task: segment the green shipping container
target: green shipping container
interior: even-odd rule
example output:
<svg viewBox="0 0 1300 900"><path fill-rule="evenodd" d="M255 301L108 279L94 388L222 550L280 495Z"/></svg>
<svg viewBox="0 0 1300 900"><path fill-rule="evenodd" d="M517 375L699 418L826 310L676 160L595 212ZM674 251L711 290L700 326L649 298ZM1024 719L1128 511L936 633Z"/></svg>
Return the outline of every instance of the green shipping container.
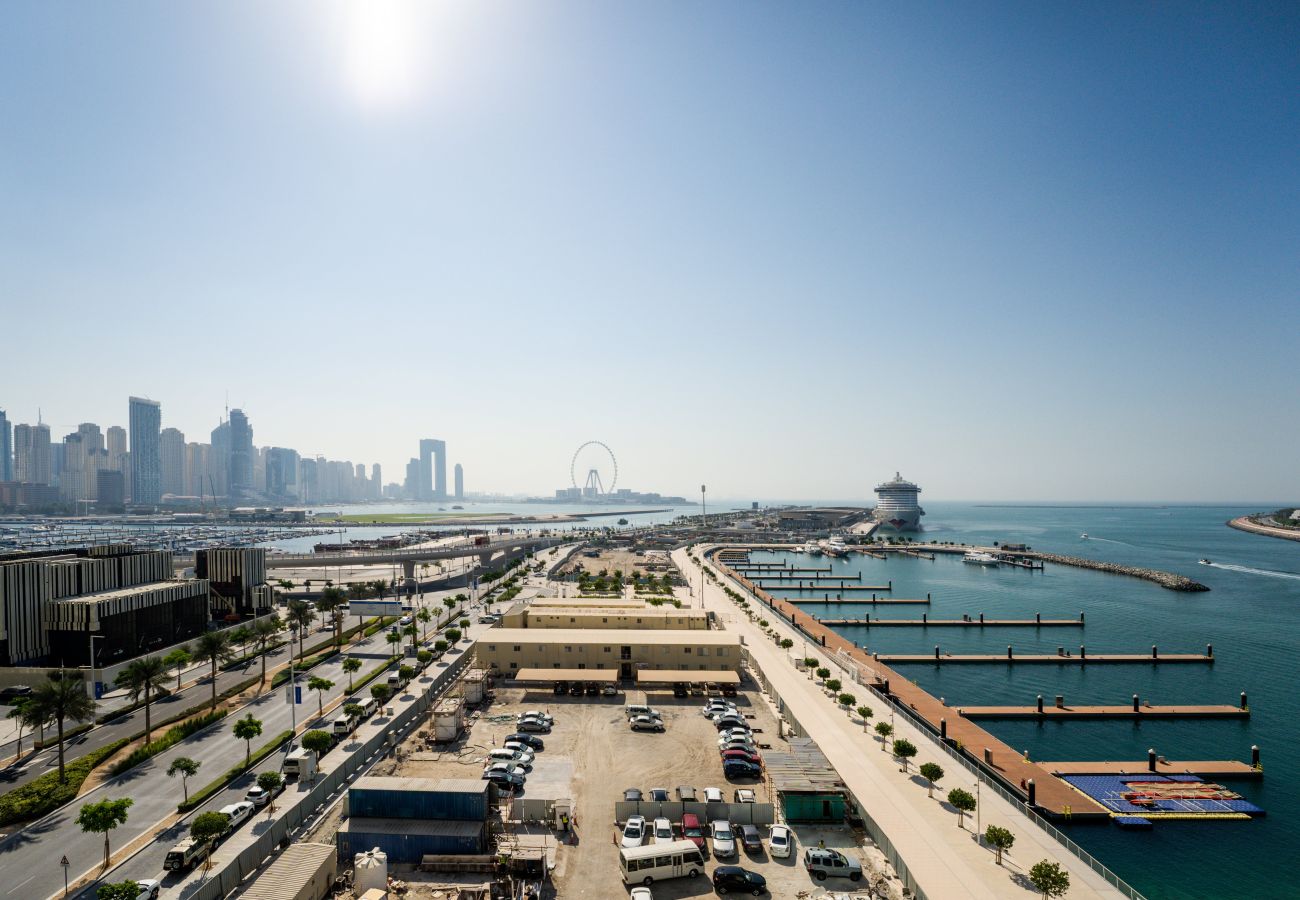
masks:
<svg viewBox="0 0 1300 900"><path fill-rule="evenodd" d="M789 822L807 823L828 822L844 822L846 806L845 799L842 795L833 793L819 794L785 793L780 796L785 820Z"/></svg>

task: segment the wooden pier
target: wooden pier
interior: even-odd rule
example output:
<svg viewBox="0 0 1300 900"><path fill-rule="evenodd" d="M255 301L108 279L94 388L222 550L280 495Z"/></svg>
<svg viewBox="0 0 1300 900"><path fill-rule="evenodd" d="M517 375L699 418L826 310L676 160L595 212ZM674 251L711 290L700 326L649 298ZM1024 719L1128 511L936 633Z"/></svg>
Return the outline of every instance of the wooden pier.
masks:
<svg viewBox="0 0 1300 900"><path fill-rule="evenodd" d="M863 574L827 576L828 570L812 570L822 577L809 578L807 574L774 574L766 572L756 573L751 576L752 580L765 582L770 581L792 581L819 580L841 582L860 582Z"/></svg>
<svg viewBox="0 0 1300 900"><path fill-rule="evenodd" d="M969 719L1083 719L1087 720L1100 719L1198 719L1221 718L1249 718L1249 709L1231 705L1108 706L1076 706L1058 707L1045 704L1041 709L1037 707L999 706L959 707L956 712Z"/></svg>
<svg viewBox="0 0 1300 900"><path fill-rule="evenodd" d="M929 598L917 599L893 598L879 598L874 596L870 599L856 598L846 599L839 596L820 599L812 598L783 598L787 604L808 604L819 603L824 604L865 605L910 604L927 604L931 602Z"/></svg>
<svg viewBox="0 0 1300 900"><path fill-rule="evenodd" d="M1162 761L1158 759L1153 770L1146 761L1099 762L1095 761L1041 761L1036 764L1054 775L1139 775L1151 773L1168 776L1190 774L1211 778L1262 778L1263 770L1246 762L1234 760L1208 761Z"/></svg>
<svg viewBox="0 0 1300 900"><path fill-rule="evenodd" d="M749 566L733 566L736 570L748 574L752 573L754 577L766 578L771 577L780 577L784 573L800 573L825 574L833 571L833 567L817 568L806 567L774 568L756 568Z"/></svg>
<svg viewBox="0 0 1300 900"><path fill-rule="evenodd" d="M1004 655L967 654L953 655L937 651L933 654L877 654L874 658L880 662L893 665L905 664L1036 664L1077 665L1132 664L1214 664L1213 654L1164 654L1156 656L1144 654L1102 654L1080 655L1038 654L1015 655L1010 650Z"/></svg>
<svg viewBox="0 0 1300 900"><path fill-rule="evenodd" d="M754 579L754 583L760 587L771 590L790 591L844 591L883 592L892 590L892 585L859 585L843 584L838 582L830 583L799 582L792 584L762 584L760 579Z"/></svg>
<svg viewBox="0 0 1300 900"><path fill-rule="evenodd" d="M1084 620L1030 619L1023 620L967 619L941 619L931 620L927 618L917 619L873 619L869 617L861 619L841 619L817 618L818 622L824 625L841 626L885 627L1048 627L1085 627Z"/></svg>

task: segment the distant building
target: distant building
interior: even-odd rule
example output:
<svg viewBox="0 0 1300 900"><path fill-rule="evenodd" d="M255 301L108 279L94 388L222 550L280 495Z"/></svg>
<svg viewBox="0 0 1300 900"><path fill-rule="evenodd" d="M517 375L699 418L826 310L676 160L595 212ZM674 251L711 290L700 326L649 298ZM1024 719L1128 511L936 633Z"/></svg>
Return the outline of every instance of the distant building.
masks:
<svg viewBox="0 0 1300 900"><path fill-rule="evenodd" d="M647 669L689 670L737 670L741 663L740 640L735 632L687 630L553 629L547 628L491 628L479 639L476 650L478 662L508 676L513 670L529 668L618 670L622 679L631 679L635 671Z"/></svg>
<svg viewBox="0 0 1300 900"><path fill-rule="evenodd" d="M446 441L434 439L421 439L420 444L420 495L417 499L430 500L445 500L447 496Z"/></svg>
<svg viewBox="0 0 1300 900"><path fill-rule="evenodd" d="M0 481L9 482L14 481L13 437L12 426L4 410L0 410Z"/></svg>
<svg viewBox="0 0 1300 900"><path fill-rule="evenodd" d="M406 499L416 500L420 498L421 464L419 458L411 458L406 465L405 476L403 488Z"/></svg>
<svg viewBox="0 0 1300 900"><path fill-rule="evenodd" d="M778 514L778 527L787 530L823 531L847 528L865 519L871 512L869 508L847 507L825 507L823 508L795 508L783 510Z"/></svg>
<svg viewBox="0 0 1300 900"><path fill-rule="evenodd" d="M245 413L239 409L232 409L229 415L228 487L230 496L236 498L244 497L252 493L254 485L253 474L254 467L253 430Z"/></svg>
<svg viewBox="0 0 1300 900"><path fill-rule="evenodd" d="M266 550L262 548L223 548L208 550L197 550L195 556L195 573L197 578L206 579L211 588L213 610L240 616L258 614L269 611L273 604L273 592L266 580Z"/></svg>
<svg viewBox="0 0 1300 900"><path fill-rule="evenodd" d="M266 473L265 490L268 495L275 498L298 497L298 472L300 460L298 452L289 448L273 447L268 449L266 456Z"/></svg>
<svg viewBox="0 0 1300 900"><path fill-rule="evenodd" d="M161 430L159 441L160 461L160 490L163 495L182 495L186 493L184 480L185 468L185 438L183 433L173 427Z"/></svg>
<svg viewBox="0 0 1300 900"><path fill-rule="evenodd" d="M126 498L125 487L125 474L119 471L101 469L96 472L96 507L98 511L119 511L124 507Z"/></svg>
<svg viewBox="0 0 1300 900"><path fill-rule="evenodd" d="M464 500L464 492L463 469L461 464L457 463L454 467L454 498L457 500Z"/></svg>
<svg viewBox="0 0 1300 900"><path fill-rule="evenodd" d="M372 499L380 499L382 496L383 487L381 466L377 463L371 465L370 490L370 495Z"/></svg>
<svg viewBox="0 0 1300 900"><path fill-rule="evenodd" d="M23 483L50 485L52 478L50 428L43 424L32 425L20 424L14 430L14 480Z"/></svg>
<svg viewBox="0 0 1300 900"><path fill-rule="evenodd" d="M127 433L123 427L114 425L108 428L105 433L105 446L108 457L108 469L115 471L126 471L127 456L128 452Z"/></svg>
<svg viewBox="0 0 1300 900"><path fill-rule="evenodd" d="M61 506L58 488L45 484L34 484L26 482L0 482L0 509L19 512L38 512L55 510Z"/></svg>
<svg viewBox="0 0 1300 900"><path fill-rule="evenodd" d="M207 583L199 580L175 581L171 554L163 551L138 551L125 544L0 556L0 664L88 666L93 643L96 667L112 664L197 636L205 630L209 616ZM90 641L93 635L103 636L101 641Z"/></svg>
<svg viewBox="0 0 1300 900"><path fill-rule="evenodd" d="M158 402L131 396L129 400L129 418L132 501L135 505L155 506L161 501L161 465L160 452L161 410Z"/></svg>

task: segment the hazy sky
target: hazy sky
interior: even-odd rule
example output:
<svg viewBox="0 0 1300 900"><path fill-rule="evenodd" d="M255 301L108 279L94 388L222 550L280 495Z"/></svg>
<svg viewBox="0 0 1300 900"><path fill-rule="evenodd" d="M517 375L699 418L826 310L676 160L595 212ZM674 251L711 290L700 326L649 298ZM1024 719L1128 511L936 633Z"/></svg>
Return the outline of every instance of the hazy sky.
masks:
<svg viewBox="0 0 1300 900"><path fill-rule="evenodd" d="M623 487L722 497L862 497L897 468L935 499L1278 499L1300 497L1300 8L1296 4L600 2L410 4L371 0L355 3L9 3L0 8L0 401L13 421L35 421L38 405L59 436L83 421L125 425L129 393L161 400L164 423L205 441L227 401L248 411L258 443L381 465L394 481L421 436L445 438L471 490L546 491L566 484L572 449L592 437L616 448Z"/></svg>

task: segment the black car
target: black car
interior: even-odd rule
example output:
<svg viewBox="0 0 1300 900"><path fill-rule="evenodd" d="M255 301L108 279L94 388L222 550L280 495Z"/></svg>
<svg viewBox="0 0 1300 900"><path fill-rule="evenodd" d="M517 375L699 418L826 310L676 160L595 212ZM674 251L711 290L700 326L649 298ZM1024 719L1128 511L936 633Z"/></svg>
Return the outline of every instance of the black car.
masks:
<svg viewBox="0 0 1300 900"><path fill-rule="evenodd" d="M723 767L724 776L729 780L742 779L756 779L762 777L762 770L760 766L743 760L735 759L724 760Z"/></svg>
<svg viewBox="0 0 1300 900"><path fill-rule="evenodd" d="M586 686L586 696L600 696L600 685L596 683L591 683Z"/></svg>
<svg viewBox="0 0 1300 900"><path fill-rule="evenodd" d="M726 894L732 891L759 896L767 893L766 882L765 878L761 875L738 866L720 866L714 871L712 880L715 890L720 894Z"/></svg>
<svg viewBox="0 0 1300 900"><path fill-rule="evenodd" d="M748 854L758 854L762 852L762 845L760 833L754 825L750 824L736 826L736 830L739 836L741 845Z"/></svg>
<svg viewBox="0 0 1300 900"><path fill-rule="evenodd" d="M565 681L557 681L554 686L553 691L554 695L562 695L566 693L568 689L568 683Z"/></svg>
<svg viewBox="0 0 1300 900"><path fill-rule="evenodd" d="M631 802L640 802L643 798L642 790L635 788L629 788L624 791L624 800Z"/></svg>
<svg viewBox="0 0 1300 900"><path fill-rule="evenodd" d="M33 692L31 687L26 685L14 685L0 690L0 704L10 705L15 701L24 699L30 696Z"/></svg>
<svg viewBox="0 0 1300 900"><path fill-rule="evenodd" d="M569 687L569 696L582 696L584 692L583 687L581 683L575 682Z"/></svg>
<svg viewBox="0 0 1300 900"><path fill-rule="evenodd" d="M518 732L507 735L502 743L515 742L522 743L530 747L535 751L539 751L544 750L545 745L543 739L532 734L520 733Z"/></svg>
<svg viewBox="0 0 1300 900"><path fill-rule="evenodd" d="M669 802L670 798L667 789L656 788L650 790L650 800L653 802Z"/></svg>
<svg viewBox="0 0 1300 900"><path fill-rule="evenodd" d="M683 683L679 682L673 684L673 692L675 697L686 697L688 694L687 686Z"/></svg>

